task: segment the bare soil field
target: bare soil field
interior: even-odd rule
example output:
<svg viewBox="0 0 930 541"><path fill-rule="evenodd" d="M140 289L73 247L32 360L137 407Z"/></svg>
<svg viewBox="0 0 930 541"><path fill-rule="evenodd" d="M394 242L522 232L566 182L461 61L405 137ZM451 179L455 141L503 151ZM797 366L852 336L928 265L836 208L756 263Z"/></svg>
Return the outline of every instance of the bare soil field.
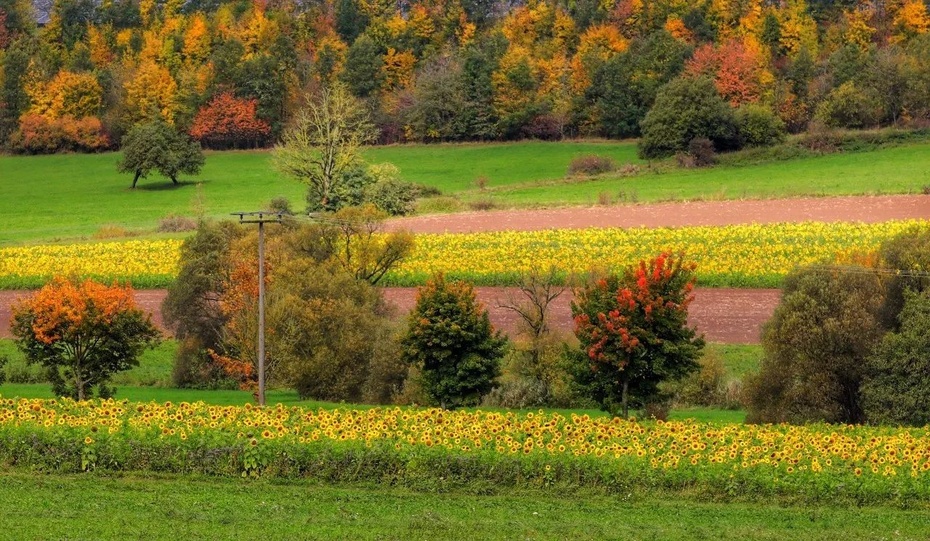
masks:
<svg viewBox="0 0 930 541"><path fill-rule="evenodd" d="M390 229L407 229L415 233L456 233L513 230L522 231L553 229L576 229L594 227L654 227L717 226L737 224L814 221L825 222L845 221L871 223L905 219L930 218L930 195L888 195L756 200L680 202L544 209L479 211L449 214L417 216L392 220L387 224Z"/></svg>
<svg viewBox="0 0 930 541"><path fill-rule="evenodd" d="M690 309L690 322L711 342L742 344L759 343L761 325L770 317L779 299L779 290L765 289L704 289L698 288L695 293L695 299ZM513 337L520 331L520 319L518 314L500 305L513 299L520 300L519 291L513 288L476 287L477 297L489 311L489 316L493 324ZM551 304L550 309L553 330L566 333L572 333L572 323L570 307L571 291L566 291ZM160 306L166 294L166 290L142 290L136 292L136 299L141 308L152 315L154 323L160 328L164 329ZM10 338L11 305L27 295L29 291L0 291L0 338ZM415 304L416 288L384 288L385 299L397 306L397 317L404 317Z"/></svg>

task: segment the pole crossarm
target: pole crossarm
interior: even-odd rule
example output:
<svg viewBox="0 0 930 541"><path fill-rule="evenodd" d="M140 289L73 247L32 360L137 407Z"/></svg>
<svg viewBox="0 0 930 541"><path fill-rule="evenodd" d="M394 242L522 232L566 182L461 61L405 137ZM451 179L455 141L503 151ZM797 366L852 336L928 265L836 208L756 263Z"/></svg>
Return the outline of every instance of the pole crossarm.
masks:
<svg viewBox="0 0 930 541"><path fill-rule="evenodd" d="M230 214L239 217L239 221L241 224L262 223L281 223L285 214L284 212L265 211L254 211L252 212L234 212Z"/></svg>

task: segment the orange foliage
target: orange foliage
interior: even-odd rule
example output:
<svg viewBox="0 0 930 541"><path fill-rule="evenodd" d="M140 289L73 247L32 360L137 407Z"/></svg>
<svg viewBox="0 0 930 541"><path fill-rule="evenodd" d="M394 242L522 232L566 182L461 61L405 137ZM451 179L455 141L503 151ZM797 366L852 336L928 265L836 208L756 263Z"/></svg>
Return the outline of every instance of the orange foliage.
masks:
<svg viewBox="0 0 930 541"><path fill-rule="evenodd" d="M686 63L685 73L691 77L709 76L713 79L718 93L734 107L744 104L758 102L772 78L771 74L764 68L765 62L758 47L753 45L749 40L733 39L718 47L708 44L697 49L692 58Z"/></svg>
<svg viewBox="0 0 930 541"><path fill-rule="evenodd" d="M253 147L262 145L270 134L270 127L268 123L258 118L256 114L257 100L236 98L231 92L224 92L214 97L210 102L198 111L190 131L191 136L210 148Z"/></svg>
<svg viewBox="0 0 930 541"><path fill-rule="evenodd" d="M257 389L257 375L251 361L243 361L227 356L218 353L209 348L208 354L212 361L219 366L226 376L238 382L241 390L251 391Z"/></svg>
<svg viewBox="0 0 930 541"><path fill-rule="evenodd" d="M21 116L19 129L11 138L10 145L15 151L34 154L51 153L62 151L101 151L110 147L110 142L99 119L95 117L85 117L81 119L76 119L70 116L66 116L52 120L40 115L31 114Z"/></svg>
<svg viewBox="0 0 930 541"><path fill-rule="evenodd" d="M385 79L384 89L403 88L409 86L413 79L413 75L416 59L412 52L408 51L398 51L393 48L389 48L383 58L384 63L382 69Z"/></svg>
<svg viewBox="0 0 930 541"><path fill-rule="evenodd" d="M58 277L30 297L14 305L12 309L14 315L26 312L33 313L32 330L38 342L49 344L61 340L73 339L92 328L103 328L111 324L117 316L124 312L137 309L130 286L121 287L117 285L108 286L89 280L79 283Z"/></svg>

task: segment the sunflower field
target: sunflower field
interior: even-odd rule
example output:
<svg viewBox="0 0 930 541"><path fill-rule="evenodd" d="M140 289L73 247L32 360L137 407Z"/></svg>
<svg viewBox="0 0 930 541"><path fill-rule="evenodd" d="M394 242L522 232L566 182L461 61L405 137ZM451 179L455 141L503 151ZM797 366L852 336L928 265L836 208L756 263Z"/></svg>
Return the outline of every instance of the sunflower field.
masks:
<svg viewBox="0 0 930 541"><path fill-rule="evenodd" d="M370 409L308 409L297 407L212 406L201 403L137 403L109 400L84 401L0 398L0 466L59 473L96 470L189 473L226 476L302 478L328 482L367 482L438 491L456 488L491 493L498 487L552 490L590 489L623 494L639 491L685 491L717 498L786 496L807 501L893 502L905 506L926 506L930 492L930 430L834 425L748 425L683 422L645 422L587 415L538 412L447 411L435 409L376 408Z"/></svg>
<svg viewBox="0 0 930 541"><path fill-rule="evenodd" d="M609 271L623 268L664 251L681 252L697 263L699 285L707 287L777 287L785 275L797 266L826 261L847 260L851 254L874 252L881 242L911 228L928 228L930 221L908 220L875 224L810 222L716 227L563 229L523 232L510 231L464 234L417 234L414 253L384 278L383 285L409 286L422 285L432 273L441 272L454 279L464 279L479 285L509 285L527 270L555 268L562 276L596 269ZM46 246L0 248L0 288L38 288L56 275L90 277L106 282L117 280L141 288L163 287L175 279L181 240L133 240L135 241Z"/></svg>

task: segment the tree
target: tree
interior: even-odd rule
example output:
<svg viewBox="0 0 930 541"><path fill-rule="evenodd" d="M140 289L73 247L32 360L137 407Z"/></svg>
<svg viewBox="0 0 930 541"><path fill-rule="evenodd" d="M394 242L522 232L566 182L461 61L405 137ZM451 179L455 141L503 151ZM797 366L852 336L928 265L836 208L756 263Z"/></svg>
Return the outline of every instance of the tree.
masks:
<svg viewBox="0 0 930 541"><path fill-rule="evenodd" d="M96 387L98 395L105 396L110 393L105 385L112 374L138 365L138 357L144 349L156 346L160 335L147 315L135 305L132 289L128 287L107 286L88 280L80 283L58 278L13 307L13 321L11 329L18 345L30 363L42 363L49 371L49 378L56 393L83 400L90 396L92 388Z"/></svg>
<svg viewBox="0 0 930 541"><path fill-rule="evenodd" d="M360 162L359 147L374 138L374 129L362 104L350 94L344 85L337 83L331 87L323 90L314 99L309 99L306 107L298 112L293 127L285 131L281 142L274 150L274 164L282 173L308 185L308 201L311 210L335 210L334 197L342 182L344 173Z"/></svg>
<svg viewBox="0 0 930 541"><path fill-rule="evenodd" d="M156 170L164 176L170 178L174 184L178 184L177 175L182 174L198 174L204 163L204 157L199 144L192 141L161 120L151 122L134 126L122 139L123 159L116 165L119 173L133 173L134 177L131 188L135 188L139 178L146 178L152 170Z"/></svg>
<svg viewBox="0 0 930 541"><path fill-rule="evenodd" d="M930 425L930 331L930 292L916 293L909 290L905 292L904 309L899 313L900 331L886 334L874 353L868 360L868 372L862 386L862 399L864 412L869 422L884 424L904 424L918 426Z"/></svg>
<svg viewBox="0 0 930 541"><path fill-rule="evenodd" d="M882 243L879 249L879 265L891 272L891 276L885 280L884 302L881 312L881 321L885 329L898 330L900 323L899 314L905 305L905 291L910 290L918 293L930 289L930 278L927 274L930 269L930 230L916 226Z"/></svg>
<svg viewBox="0 0 930 541"><path fill-rule="evenodd" d="M268 123L256 116L257 100L236 98L231 92L222 92L214 97L209 103L200 109L195 117L189 134L208 148L221 149L254 147L263 145L270 134L271 129Z"/></svg>
<svg viewBox="0 0 930 541"><path fill-rule="evenodd" d="M746 381L747 422L807 422L858 423L864 420L860 392L860 388L867 372L867 359L884 333L878 318L883 296L883 288L877 273L857 272L812 267L799 270L786 277L781 301L763 331L762 342L764 354L759 373Z"/></svg>
<svg viewBox="0 0 930 541"><path fill-rule="evenodd" d="M414 240L412 235L404 230L385 234L383 230L383 222L387 215L370 203L359 207L348 207L341 209L331 216L321 218L320 223L309 226L299 235L294 237L295 247L299 252L310 256L318 262L332 261L356 279L376 285L390 269L394 267L412 251Z"/></svg>
<svg viewBox="0 0 930 541"><path fill-rule="evenodd" d="M437 275L418 291L416 304L408 318L408 329L401 339L402 359L420 369L424 390L428 396L444 409L478 405L482 396L490 391L494 380L500 373L500 361L507 339L492 328L486 310L477 302L473 288L469 283L457 281L449 282L441 275Z"/></svg>
<svg viewBox="0 0 930 541"><path fill-rule="evenodd" d="M687 326L688 307L693 298L692 292L695 282L694 263L685 263L683 257L664 253L649 261L625 270L623 274L597 278L578 291L572 306L576 334L584 355L575 366L576 380L604 410L616 416L620 411L626 418L631 404L645 406L659 397L658 384L663 381L679 379L698 369L697 359L704 345L703 338L697 336L694 329Z"/></svg>
<svg viewBox="0 0 930 541"><path fill-rule="evenodd" d="M706 77L695 79L681 77L674 80L660 90L652 108L646 115L642 123L642 138L639 144L639 154L645 158L656 158L670 155L686 149L690 141L699 137L705 137L711 140L718 151L734 149L737 142L737 129L733 110L717 93L714 83Z"/></svg>

